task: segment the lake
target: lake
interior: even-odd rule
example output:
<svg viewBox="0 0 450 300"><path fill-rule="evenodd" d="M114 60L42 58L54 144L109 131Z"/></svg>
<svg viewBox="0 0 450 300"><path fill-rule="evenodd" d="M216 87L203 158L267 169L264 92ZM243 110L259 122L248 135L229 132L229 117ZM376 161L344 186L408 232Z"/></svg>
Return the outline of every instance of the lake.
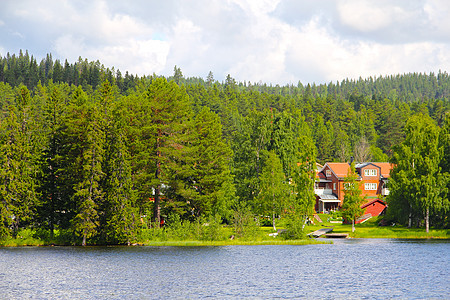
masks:
<svg viewBox="0 0 450 300"><path fill-rule="evenodd" d="M446 240L351 239L341 240L335 239L333 245L275 246L168 247L34 247L0 248L0 299L170 299L201 298L224 299L244 298L261 299L283 298L330 299L355 298L400 298L404 299L431 298L441 299L450 297L450 242Z"/></svg>

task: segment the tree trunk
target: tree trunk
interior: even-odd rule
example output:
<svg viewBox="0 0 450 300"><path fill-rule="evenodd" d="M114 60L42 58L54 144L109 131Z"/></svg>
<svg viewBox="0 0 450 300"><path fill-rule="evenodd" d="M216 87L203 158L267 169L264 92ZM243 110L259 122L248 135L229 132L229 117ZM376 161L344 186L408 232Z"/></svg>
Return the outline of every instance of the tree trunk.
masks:
<svg viewBox="0 0 450 300"><path fill-rule="evenodd" d="M355 220L353 217L352 222L352 232L355 232Z"/></svg>
<svg viewBox="0 0 450 300"><path fill-rule="evenodd" d="M307 223L308 219L308 215L307 214L304 218L304 221L302 227L302 231L303 231Z"/></svg>
<svg viewBox="0 0 450 300"><path fill-rule="evenodd" d="M275 211L273 210L272 220L273 226L273 230L276 231L275 222Z"/></svg>
<svg viewBox="0 0 450 300"><path fill-rule="evenodd" d="M152 221L157 224L156 225L159 229L161 220L160 213L160 193L161 185L159 182L155 188L154 203L153 212L153 216ZM156 144L156 154L157 158L156 163L155 180L160 178L161 170L161 163L159 157L161 156L160 147L160 140L159 136L161 136L161 132L158 132L158 136Z"/></svg>
<svg viewBox="0 0 450 300"><path fill-rule="evenodd" d="M275 196L273 191L272 195L273 201L272 206L273 204L273 217L272 215L273 227L274 231L276 231L275 222ZM272 174L273 176L273 172L272 170ZM273 182L272 185L273 186ZM271 188L273 189L273 187Z"/></svg>
<svg viewBox="0 0 450 300"><path fill-rule="evenodd" d="M426 233L429 233L429 207L427 206L426 210L425 221Z"/></svg>
<svg viewBox="0 0 450 300"><path fill-rule="evenodd" d="M53 240L54 236L54 224L52 220L50 222L50 239Z"/></svg>
<svg viewBox="0 0 450 300"><path fill-rule="evenodd" d="M155 222L157 227L158 227L159 229L161 220L160 215L160 185L159 183L155 189L154 201L153 214L153 222Z"/></svg>
<svg viewBox="0 0 450 300"><path fill-rule="evenodd" d="M86 234L83 234L82 246L86 246Z"/></svg>

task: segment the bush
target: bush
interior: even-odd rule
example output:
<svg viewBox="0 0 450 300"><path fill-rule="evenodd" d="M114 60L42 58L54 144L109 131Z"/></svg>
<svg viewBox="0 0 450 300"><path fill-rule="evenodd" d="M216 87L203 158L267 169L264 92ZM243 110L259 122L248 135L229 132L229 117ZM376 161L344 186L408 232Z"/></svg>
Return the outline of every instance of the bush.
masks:
<svg viewBox="0 0 450 300"><path fill-rule="evenodd" d="M234 234L239 238L246 240L255 240L259 235L259 231L260 231L257 220L256 221L255 217L248 207L241 206L235 211L233 216L234 226Z"/></svg>
<svg viewBox="0 0 450 300"><path fill-rule="evenodd" d="M203 240L212 241L216 241L223 240L227 239L227 235L222 225L221 219L220 215L216 214L215 216L210 216L208 219L208 223L202 226L202 230L201 239Z"/></svg>
<svg viewBox="0 0 450 300"><path fill-rule="evenodd" d="M281 237L287 240L296 239L305 239L306 235L303 230L304 220L301 218L295 215L291 215L287 217L286 229L287 230L281 233Z"/></svg>

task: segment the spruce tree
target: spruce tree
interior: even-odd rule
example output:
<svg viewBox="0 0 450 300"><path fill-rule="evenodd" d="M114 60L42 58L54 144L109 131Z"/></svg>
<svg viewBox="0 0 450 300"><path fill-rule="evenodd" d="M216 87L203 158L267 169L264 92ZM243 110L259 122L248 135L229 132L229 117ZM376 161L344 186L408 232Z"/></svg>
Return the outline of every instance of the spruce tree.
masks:
<svg viewBox="0 0 450 300"><path fill-rule="evenodd" d="M100 219L100 223L102 235L107 243L125 243L129 244L135 239L138 226L137 222L138 212L136 208L136 194L133 188L133 183L131 175L131 157L128 149L125 129L126 115L123 105L111 102L115 95L114 88L107 81L102 84L101 92L102 96L101 101L106 136L104 168L105 174L102 186L105 194L102 209L103 213Z"/></svg>
<svg viewBox="0 0 450 300"><path fill-rule="evenodd" d="M0 210L3 223L0 233L6 234L5 228L11 226L13 229L13 236L15 236L21 226L31 221L37 205L38 199L36 189L36 177L37 171L36 162L37 158L36 153L33 153L33 121L30 117L30 94L28 90L25 86L21 85L17 88L16 95L17 109L11 105L7 118L1 122L2 132L0 149L1 153L0 164L0 198L1 206Z"/></svg>
<svg viewBox="0 0 450 300"><path fill-rule="evenodd" d="M66 229L70 226L71 212L71 206L69 200L71 196L70 176L65 175L69 172L67 164L67 159L68 149L70 145L63 134L65 130L65 122L66 94L61 86L51 85L46 88L38 85L38 92L39 96L45 99L44 117L43 117L45 141L40 158L40 180L39 191L41 195L41 201L38 210L38 221L41 227L50 230L50 237L53 238L55 226L58 224L61 229Z"/></svg>
<svg viewBox="0 0 450 300"><path fill-rule="evenodd" d="M83 103L84 95L81 90L79 97L73 100L81 102L73 103L68 114L66 135L72 141L70 157L71 174L73 177L73 198L75 215L71 222L74 230L82 239L82 246L86 245L87 239L98 233L98 208L103 199L104 194L101 187L100 183L104 175L102 168L102 164L104 157L104 150L105 134L101 125L101 120L99 110L97 106L91 103Z"/></svg>
<svg viewBox="0 0 450 300"><path fill-rule="evenodd" d="M234 194L229 166L232 154L231 150L222 137L222 127L218 116L207 108L203 108L195 118L194 123L192 140L189 145L191 156L186 160L188 167L193 172L188 172L186 179L190 189L194 191L194 195L190 200L190 206L192 210L192 214L197 217L201 215L218 214L225 217L230 215L229 210L232 203Z"/></svg>

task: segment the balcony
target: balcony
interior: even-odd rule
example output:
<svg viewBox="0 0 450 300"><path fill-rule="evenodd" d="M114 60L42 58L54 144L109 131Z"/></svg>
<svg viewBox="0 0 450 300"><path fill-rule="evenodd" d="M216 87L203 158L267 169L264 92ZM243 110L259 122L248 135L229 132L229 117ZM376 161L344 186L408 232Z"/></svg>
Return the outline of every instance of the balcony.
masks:
<svg viewBox="0 0 450 300"><path fill-rule="evenodd" d="M314 189L316 195L329 195L333 194L332 189L331 189L318 188Z"/></svg>

